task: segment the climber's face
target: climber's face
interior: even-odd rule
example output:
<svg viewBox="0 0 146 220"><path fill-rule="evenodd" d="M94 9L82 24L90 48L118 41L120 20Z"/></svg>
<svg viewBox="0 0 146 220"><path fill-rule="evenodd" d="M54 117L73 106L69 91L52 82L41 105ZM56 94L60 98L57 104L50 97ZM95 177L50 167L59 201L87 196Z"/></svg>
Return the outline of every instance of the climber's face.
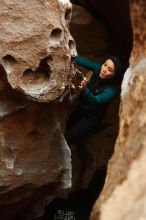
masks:
<svg viewBox="0 0 146 220"><path fill-rule="evenodd" d="M101 77L99 78L105 79L109 79L113 78L113 77L115 74L115 67L113 62L111 61L113 60L107 59L103 65L101 66L101 70L99 76Z"/></svg>

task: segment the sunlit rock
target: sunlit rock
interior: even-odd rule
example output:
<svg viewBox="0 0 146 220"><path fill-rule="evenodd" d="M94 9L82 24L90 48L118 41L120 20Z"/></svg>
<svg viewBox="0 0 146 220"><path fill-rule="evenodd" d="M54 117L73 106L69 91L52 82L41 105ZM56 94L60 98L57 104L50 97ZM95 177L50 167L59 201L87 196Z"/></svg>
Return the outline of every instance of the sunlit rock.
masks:
<svg viewBox="0 0 146 220"><path fill-rule="evenodd" d="M112 219L121 220L129 220L146 219L146 177L145 173L146 137L146 89L145 85L146 81L146 46L145 42L146 36L146 28L145 15L146 5L144 0L140 0L139 2L132 1L130 2L131 10L131 17L134 37L133 48L130 60L130 66L125 75L122 87L127 92L122 91L120 111L120 128L118 137L115 148L115 152L109 164L107 177L105 186L100 198L97 201L93 209L91 217L92 220L114 220Z"/></svg>

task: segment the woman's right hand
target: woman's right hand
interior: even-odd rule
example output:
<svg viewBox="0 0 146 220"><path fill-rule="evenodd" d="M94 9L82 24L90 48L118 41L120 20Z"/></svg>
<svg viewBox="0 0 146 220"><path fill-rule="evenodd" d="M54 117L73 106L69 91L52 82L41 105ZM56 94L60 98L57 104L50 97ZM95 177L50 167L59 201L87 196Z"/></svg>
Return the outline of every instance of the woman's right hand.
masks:
<svg viewBox="0 0 146 220"><path fill-rule="evenodd" d="M82 80L80 85L79 86L80 91L81 90L85 88L88 82L86 77L84 77L83 80Z"/></svg>

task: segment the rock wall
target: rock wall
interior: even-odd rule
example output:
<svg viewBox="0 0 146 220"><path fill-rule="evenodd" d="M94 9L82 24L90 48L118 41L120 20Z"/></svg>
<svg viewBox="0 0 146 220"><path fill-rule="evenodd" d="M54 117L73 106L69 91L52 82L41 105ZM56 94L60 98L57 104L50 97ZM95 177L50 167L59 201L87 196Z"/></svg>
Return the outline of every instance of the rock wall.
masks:
<svg viewBox="0 0 146 220"><path fill-rule="evenodd" d="M72 6L69 0L57 0L53 1L49 0L15 1L6 0L0 3L0 17L1 23L0 27L1 33L0 40L1 44L0 53L0 132L0 162L1 166L0 177L0 207L1 219L15 219L15 216L21 213L18 219L34 219L42 215L44 206L52 200L56 196L64 192L64 189L71 188L71 171L70 150L67 145L63 136L65 122L68 115L70 103L76 93L73 81L77 75L77 71L74 65L73 58L76 54L76 45L69 31L69 27L72 11ZM117 118L112 119L113 127L107 128L104 132L89 140L84 147L85 151L77 153L78 160L73 160L73 184L75 188L86 188L96 168L105 165L112 153L115 140L117 133ZM102 60L110 54L109 35L105 25L83 9L76 7L72 19L70 28L77 43L78 52L94 60ZM117 114L118 100L113 105L110 115ZM129 56L130 44L128 48L122 47L123 53ZM110 12L106 18L113 27L115 19L110 20ZM85 157L88 161L82 161L80 156L82 152ZM105 7L105 0L100 11L101 15ZM96 6L95 1L85 1L91 4ZM132 67L130 68L126 75L131 75ZM96 7L97 14L99 11ZM102 141L104 137L104 144Z"/></svg>
<svg viewBox="0 0 146 220"><path fill-rule="evenodd" d="M146 79L146 40L146 13L145 15L146 5L144 0L139 1L130 1L132 26L134 38L133 47L130 60L130 66L127 70L124 77L122 88L120 111L120 128L118 138L116 143L114 155L110 161L108 168L108 173L105 185L100 197L95 204L90 218L93 220L101 219L99 220L135 220L146 219L146 177L145 173L146 137L145 135L146 131L146 89L145 85Z"/></svg>
<svg viewBox="0 0 146 220"><path fill-rule="evenodd" d="M1 43L0 54L0 63L4 68L7 74L7 78L11 86L15 89L23 91L28 96L41 102L45 101L49 102L59 97L64 91L69 84L71 79L74 74L74 67L71 63L71 59L76 53L75 43L68 29L71 17L72 6L69 0L64 1L60 0L50 1L51 0L41 1L34 0L32 1L12 1L6 0L1 3L0 19L1 23L0 30L2 34L0 39Z"/></svg>
<svg viewBox="0 0 146 220"><path fill-rule="evenodd" d="M0 2L0 40L1 44L0 49L0 168L0 206L1 220L8 219L12 219L23 209L32 207L31 213L33 216L33 209L35 209L36 202L42 204L41 208L60 192L71 187L71 166L70 151L63 136L66 119L69 107L69 103L73 97L70 92L74 87L72 81L75 77L77 71L73 62L73 58L76 54L76 45L68 29L72 12L72 6L69 0L57 0L53 1L49 0L41 1L36 0L28 1L15 1L6 0ZM40 211L36 216L43 213Z"/></svg>

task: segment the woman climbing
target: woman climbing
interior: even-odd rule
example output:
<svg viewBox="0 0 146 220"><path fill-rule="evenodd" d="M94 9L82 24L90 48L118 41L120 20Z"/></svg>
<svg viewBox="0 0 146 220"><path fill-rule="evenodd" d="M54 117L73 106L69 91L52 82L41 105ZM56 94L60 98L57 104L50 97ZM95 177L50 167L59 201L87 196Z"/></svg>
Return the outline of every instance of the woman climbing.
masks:
<svg viewBox="0 0 146 220"><path fill-rule="evenodd" d="M121 74L122 67L119 58L115 56L110 57L101 65L98 63L91 61L80 56L75 57L75 62L80 65L88 69L94 71L88 83L86 76L81 82L79 88L81 91L78 102L77 106L71 115L67 124L65 136L68 145L71 145L75 143L79 140L86 137L91 134L95 132L100 126L103 119L106 113L108 107L110 103L116 96L119 92L119 85Z"/></svg>

